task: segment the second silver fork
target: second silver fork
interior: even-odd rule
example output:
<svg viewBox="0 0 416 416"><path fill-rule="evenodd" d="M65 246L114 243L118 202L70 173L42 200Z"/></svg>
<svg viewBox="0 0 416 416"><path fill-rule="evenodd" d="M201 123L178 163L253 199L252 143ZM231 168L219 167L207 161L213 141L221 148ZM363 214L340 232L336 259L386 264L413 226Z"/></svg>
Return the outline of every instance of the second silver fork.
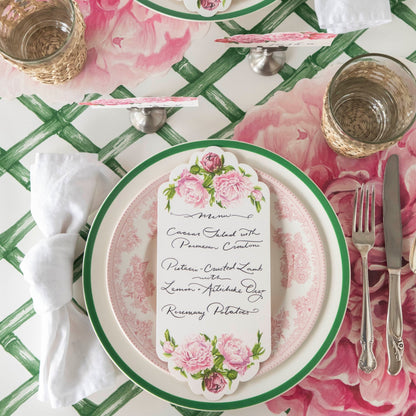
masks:
<svg viewBox="0 0 416 416"><path fill-rule="evenodd" d="M375 197L374 186L372 186L370 192L369 187L362 185L361 190L357 189L355 195L352 234L352 240L354 245L361 254L362 262L363 295L362 306L361 341L362 351L358 365L361 370L367 373L371 372L376 368L377 364L373 349L374 338L370 304L368 272L368 254L375 242Z"/></svg>

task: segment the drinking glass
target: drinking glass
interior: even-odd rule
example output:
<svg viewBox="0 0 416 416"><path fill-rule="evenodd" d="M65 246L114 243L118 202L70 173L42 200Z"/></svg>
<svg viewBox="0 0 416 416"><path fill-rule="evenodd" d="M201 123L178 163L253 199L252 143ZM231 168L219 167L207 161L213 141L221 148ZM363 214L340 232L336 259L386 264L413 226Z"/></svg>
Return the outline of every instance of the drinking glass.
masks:
<svg viewBox="0 0 416 416"><path fill-rule="evenodd" d="M400 140L404 134L414 123L416 115L416 80L411 71L400 61L392 57L381 54L365 54L353 58L340 67L329 84L324 97L321 127L328 145L336 152L344 156L357 158L364 157L385 149Z"/></svg>
<svg viewBox="0 0 416 416"><path fill-rule="evenodd" d="M33 78L43 83L54 84L62 83L74 77L80 72L84 65L87 53L85 41L85 23L76 2L69 0L0 0L0 54L10 63Z"/></svg>

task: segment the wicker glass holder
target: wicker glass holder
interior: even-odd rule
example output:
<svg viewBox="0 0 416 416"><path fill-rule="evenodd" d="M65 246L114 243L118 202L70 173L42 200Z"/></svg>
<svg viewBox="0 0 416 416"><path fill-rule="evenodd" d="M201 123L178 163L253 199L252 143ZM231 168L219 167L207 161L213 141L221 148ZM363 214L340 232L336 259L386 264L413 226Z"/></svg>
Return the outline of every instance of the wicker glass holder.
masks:
<svg viewBox="0 0 416 416"><path fill-rule="evenodd" d="M4 59L20 70L36 80L46 84L61 84L75 77L82 69L86 61L87 51L85 40L85 22L76 1L66 0L0 0L0 53Z"/></svg>
<svg viewBox="0 0 416 416"><path fill-rule="evenodd" d="M347 157L361 158L386 149L399 141L414 123L416 115L416 81L410 70L401 62L389 56L380 54L365 54L352 59L343 65L336 73L328 86L324 96L321 123L322 130L329 146L337 153Z"/></svg>

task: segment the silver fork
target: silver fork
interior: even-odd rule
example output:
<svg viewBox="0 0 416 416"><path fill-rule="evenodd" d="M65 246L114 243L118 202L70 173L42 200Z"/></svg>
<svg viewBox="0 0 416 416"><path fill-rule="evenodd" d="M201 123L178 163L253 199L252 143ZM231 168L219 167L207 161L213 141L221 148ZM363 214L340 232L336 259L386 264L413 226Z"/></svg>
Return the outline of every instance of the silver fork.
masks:
<svg viewBox="0 0 416 416"><path fill-rule="evenodd" d="M352 240L354 245L361 254L362 262L363 284L362 317L360 342L362 347L362 352L359 360L358 367L363 371L367 373L371 372L376 368L377 364L373 349L374 337L370 306L368 271L368 254L370 250L374 245L375 239L375 197L374 186L370 188L363 184L360 191L357 187L355 195L352 234Z"/></svg>

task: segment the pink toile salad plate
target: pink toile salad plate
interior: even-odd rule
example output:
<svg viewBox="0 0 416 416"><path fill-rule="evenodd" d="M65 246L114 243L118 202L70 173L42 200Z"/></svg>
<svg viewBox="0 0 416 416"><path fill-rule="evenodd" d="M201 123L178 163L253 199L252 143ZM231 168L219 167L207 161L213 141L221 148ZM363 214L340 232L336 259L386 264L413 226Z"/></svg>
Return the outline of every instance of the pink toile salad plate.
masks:
<svg viewBox="0 0 416 416"><path fill-rule="evenodd" d="M137 384L159 397L177 405L203 410L222 410L245 407L268 400L284 392L302 380L318 363L333 342L344 316L349 290L349 260L344 237L338 221L327 200L310 179L289 162L273 153L249 144L234 141L210 140L188 143L171 148L149 159L128 173L112 191L100 209L90 231L84 258L84 289L87 307L94 328L105 349L118 367ZM171 169L187 160L191 153L212 145L222 147L236 154L239 160L252 166L271 190L272 296L272 353L269 359L262 363L258 374L232 394L215 401L209 401L192 393L184 383L175 383L167 370L166 363L158 359L155 348L155 310L156 194L157 189Z"/></svg>

